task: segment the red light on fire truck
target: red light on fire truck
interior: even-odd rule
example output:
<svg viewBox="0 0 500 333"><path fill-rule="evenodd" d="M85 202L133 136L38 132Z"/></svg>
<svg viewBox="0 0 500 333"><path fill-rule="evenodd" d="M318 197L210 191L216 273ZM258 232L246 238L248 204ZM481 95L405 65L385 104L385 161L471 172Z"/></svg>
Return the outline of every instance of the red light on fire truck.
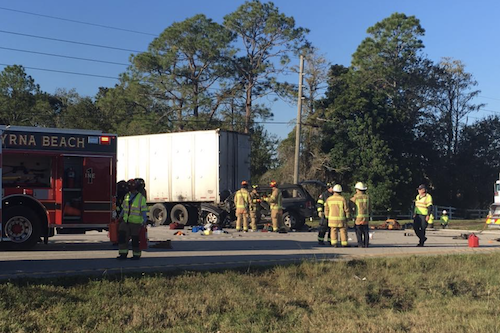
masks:
<svg viewBox="0 0 500 333"><path fill-rule="evenodd" d="M111 141L111 138L108 136L101 136L100 139L100 143L103 145L109 145Z"/></svg>

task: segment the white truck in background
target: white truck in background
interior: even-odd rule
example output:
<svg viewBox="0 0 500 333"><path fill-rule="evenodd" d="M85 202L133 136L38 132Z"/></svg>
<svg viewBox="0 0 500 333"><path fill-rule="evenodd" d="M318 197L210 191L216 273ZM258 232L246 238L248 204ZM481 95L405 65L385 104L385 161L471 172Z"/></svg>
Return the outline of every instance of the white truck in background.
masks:
<svg viewBox="0 0 500 333"><path fill-rule="evenodd" d="M220 223L225 217L227 213L221 206L229 195L240 188L241 180L250 180L250 135L216 129L210 130L118 137L117 180L126 180L134 178L144 178L150 220L156 225L178 222L184 224L209 223Z"/></svg>

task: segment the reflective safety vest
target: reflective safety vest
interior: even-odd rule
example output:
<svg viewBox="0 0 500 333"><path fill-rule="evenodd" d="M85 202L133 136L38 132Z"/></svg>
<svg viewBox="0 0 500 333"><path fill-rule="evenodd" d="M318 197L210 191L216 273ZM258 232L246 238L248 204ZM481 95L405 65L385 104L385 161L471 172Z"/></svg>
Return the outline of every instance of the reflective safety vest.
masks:
<svg viewBox="0 0 500 333"><path fill-rule="evenodd" d="M259 194L257 193L252 191L251 193L250 191L250 200L251 198L250 204L251 202L250 209L253 211L260 211L260 205L261 199Z"/></svg>
<svg viewBox="0 0 500 333"><path fill-rule="evenodd" d="M430 194L426 193L426 195L421 197L417 194L415 201L415 209L414 213L418 215L428 215L428 207L433 206L432 197Z"/></svg>
<svg viewBox="0 0 500 333"><path fill-rule="evenodd" d="M369 221L370 211L370 200L368 195L366 194L356 194L350 199L353 204L354 204L355 212L355 219L356 217L355 223L358 225L367 225Z"/></svg>
<svg viewBox="0 0 500 333"><path fill-rule="evenodd" d="M130 203L130 192L125 197L122 205L124 212L123 221L130 223L138 224L142 224L144 220L142 212L148 212L148 206L147 208L146 200L142 194L137 193Z"/></svg>
<svg viewBox="0 0 500 333"><path fill-rule="evenodd" d="M450 217L446 215L442 215L440 219L441 220L441 224L448 224L449 218Z"/></svg>
<svg viewBox="0 0 500 333"><path fill-rule="evenodd" d="M273 210L279 210L283 208L282 205L282 196L281 191L277 188L273 188L271 196L267 200L270 204L270 209Z"/></svg>
<svg viewBox="0 0 500 333"><path fill-rule="evenodd" d="M344 197L338 194L334 194L326 200L325 207L325 215L328 219L328 227L341 227L345 226L346 218L349 217L349 212L347 202Z"/></svg>
<svg viewBox="0 0 500 333"><path fill-rule="evenodd" d="M243 210L247 210L249 206L250 200L250 198L248 190L244 188L242 188L236 192L234 199L234 204L235 202L236 209Z"/></svg>
<svg viewBox="0 0 500 333"><path fill-rule="evenodd" d="M317 209L318 213L322 212L324 211L324 207L325 201L333 194L327 190L320 195L317 201Z"/></svg>

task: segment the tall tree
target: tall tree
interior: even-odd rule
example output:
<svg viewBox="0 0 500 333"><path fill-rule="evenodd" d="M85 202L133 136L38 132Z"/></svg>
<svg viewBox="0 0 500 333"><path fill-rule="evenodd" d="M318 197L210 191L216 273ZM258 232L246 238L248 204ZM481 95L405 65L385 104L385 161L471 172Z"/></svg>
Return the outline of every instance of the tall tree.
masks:
<svg viewBox="0 0 500 333"><path fill-rule="evenodd" d="M161 35L150 44L148 51L132 57L131 75L129 77L140 82L159 103L165 104L172 113L170 117L176 124L177 130L183 130L189 118L194 120L188 128L199 127L210 122L222 102L232 94L233 90L221 79L231 77L228 60L234 54L230 44L234 38L233 34L222 26L200 14L180 22L174 23L163 31ZM203 113L206 117L199 117Z"/></svg>
<svg viewBox="0 0 500 333"><path fill-rule="evenodd" d="M234 58L234 64L244 86L245 96L245 133L249 133L253 114L252 104L254 100L276 89L277 75L283 72L289 62L289 55L303 46L305 42L305 36L308 30L300 27L296 28L294 19L283 14L272 2L265 3L255 0L246 2L234 12L224 17L224 26L239 37L239 41L243 48L243 55Z"/></svg>
<svg viewBox="0 0 500 333"><path fill-rule="evenodd" d="M42 92L39 86L32 77L26 74L23 66L16 65L12 66L7 66L0 74L0 123L8 125L41 126L53 126L53 111L49 102L50 96Z"/></svg>

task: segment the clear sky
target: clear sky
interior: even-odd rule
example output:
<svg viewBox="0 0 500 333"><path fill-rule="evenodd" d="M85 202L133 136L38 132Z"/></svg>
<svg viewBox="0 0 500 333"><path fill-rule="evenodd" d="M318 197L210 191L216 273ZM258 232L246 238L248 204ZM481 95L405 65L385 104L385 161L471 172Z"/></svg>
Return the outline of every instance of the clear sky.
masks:
<svg viewBox="0 0 500 333"><path fill-rule="evenodd" d="M225 15L234 11L244 0L190 0L186 1L164 0L88 0L84 1L52 0L28 0L10 1L2 0L0 4L0 71L7 65L22 64L44 91L54 93L57 88L74 89L81 95L94 96L100 86L111 87L118 82L115 78L126 69L131 52L146 51L149 44L156 36L173 23L201 13L220 23ZM474 102L487 104L483 110L470 116L469 123L493 114L500 114L500 65L499 61L500 47L500 0L467 1L463 0L376 0L343 0L277 0L273 3L284 13L295 18L297 25L310 29L309 39L330 62L348 66L357 47L366 36L366 29L395 12L416 16L426 31L424 39L425 51L429 58L437 62L443 57L450 57L461 60L479 83L480 97ZM284 138L293 126L282 123L295 120L297 110L296 105L289 105L282 102L271 104L276 124L266 124L269 131ZM92 62L51 56L38 53L51 54L93 59L110 63ZM117 49L110 49L57 41L53 39L101 45ZM55 71L89 74L93 76L60 73ZM298 78L290 77L289 82L298 83ZM95 24L90 26L72 21L78 21ZM124 30L111 29L94 25L114 27ZM137 33L123 30L143 32Z"/></svg>

